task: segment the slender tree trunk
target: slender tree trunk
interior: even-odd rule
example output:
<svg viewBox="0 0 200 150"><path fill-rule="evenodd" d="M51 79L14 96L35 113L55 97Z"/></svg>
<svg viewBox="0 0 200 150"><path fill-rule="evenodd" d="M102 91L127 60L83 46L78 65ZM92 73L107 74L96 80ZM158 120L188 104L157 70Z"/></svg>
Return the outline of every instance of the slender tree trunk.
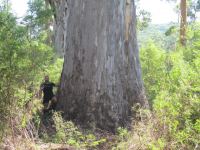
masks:
<svg viewBox="0 0 200 150"><path fill-rule="evenodd" d="M180 42L182 46L185 46L186 44L186 34L187 20L187 0L181 0L180 5L181 13L181 17L180 21L181 19L180 26Z"/></svg>
<svg viewBox="0 0 200 150"><path fill-rule="evenodd" d="M120 126L126 126L131 116L131 109L134 104L139 103L143 106L147 104L145 99L139 59L139 55L136 34L136 18L134 0L61 0L53 2L56 7L56 36L57 38L56 43L62 45L65 52L65 57L61 80L60 89L58 95L58 109L63 111L65 119L75 120L82 124L94 123L98 127L104 129L113 131Z"/></svg>

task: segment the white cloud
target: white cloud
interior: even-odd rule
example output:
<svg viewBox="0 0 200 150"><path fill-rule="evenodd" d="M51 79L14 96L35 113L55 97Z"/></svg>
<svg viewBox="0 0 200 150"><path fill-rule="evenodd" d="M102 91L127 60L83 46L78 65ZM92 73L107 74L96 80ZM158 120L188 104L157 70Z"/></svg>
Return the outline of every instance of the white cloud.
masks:
<svg viewBox="0 0 200 150"><path fill-rule="evenodd" d="M27 9L28 6L27 5L28 0L11 0L13 12L19 17L21 17L25 16Z"/></svg>
<svg viewBox="0 0 200 150"><path fill-rule="evenodd" d="M145 10L149 11L151 14L152 19L152 23L157 24L162 24L172 22L177 22L178 20L178 16L175 12L174 9L176 5L175 3L171 2L172 3L167 2L164 0L140 0L140 7Z"/></svg>

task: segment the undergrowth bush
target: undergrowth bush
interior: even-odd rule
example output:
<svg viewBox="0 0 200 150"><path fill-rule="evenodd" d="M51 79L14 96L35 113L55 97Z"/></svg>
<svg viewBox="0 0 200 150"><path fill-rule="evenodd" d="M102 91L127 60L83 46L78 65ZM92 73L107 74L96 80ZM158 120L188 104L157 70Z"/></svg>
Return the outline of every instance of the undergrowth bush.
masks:
<svg viewBox="0 0 200 150"><path fill-rule="evenodd" d="M53 113L53 117L54 125L56 130L55 134L50 137L47 136L45 137L47 141L50 141L56 143L66 144L77 147L78 148L83 148L96 149L97 147L98 146L103 143L106 142L106 139L101 138L97 138L94 134L90 132L86 132L86 133L80 130L73 122L69 121L64 121L62 117L60 112L55 112Z"/></svg>
<svg viewBox="0 0 200 150"><path fill-rule="evenodd" d="M181 47L177 47L176 51L164 50L151 41L141 48L141 60L144 82L147 95L151 107L151 111L145 110L140 110L138 114L141 121L138 122L133 125L133 130L127 141L120 142L117 147L120 149L146 149L155 150L174 149L172 150L181 149L200 149L200 77L199 79L200 71L200 32L199 28L195 28L190 35L190 39L188 39L188 47L183 48Z"/></svg>

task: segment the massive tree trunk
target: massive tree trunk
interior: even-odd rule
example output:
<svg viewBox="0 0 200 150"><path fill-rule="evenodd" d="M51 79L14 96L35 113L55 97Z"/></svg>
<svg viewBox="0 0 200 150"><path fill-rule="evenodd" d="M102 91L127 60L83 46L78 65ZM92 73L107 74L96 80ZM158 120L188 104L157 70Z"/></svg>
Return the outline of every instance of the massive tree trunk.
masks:
<svg viewBox="0 0 200 150"><path fill-rule="evenodd" d="M56 35L57 38L56 43L60 43L65 51L65 57L61 80L60 89L58 95L58 109L64 112L64 116L66 119L75 120L82 124L86 124L91 123L103 129L109 130L113 130L120 126L126 126L131 116L131 109L134 104L139 103L143 106L146 105L141 74L136 33L136 18L134 0L61 0L53 2L56 7L56 30L59 31Z"/></svg>
<svg viewBox="0 0 200 150"><path fill-rule="evenodd" d="M187 0L181 0L180 4L181 16L180 22L181 20L180 25L180 42L182 46L185 46L186 44L186 33L187 19Z"/></svg>

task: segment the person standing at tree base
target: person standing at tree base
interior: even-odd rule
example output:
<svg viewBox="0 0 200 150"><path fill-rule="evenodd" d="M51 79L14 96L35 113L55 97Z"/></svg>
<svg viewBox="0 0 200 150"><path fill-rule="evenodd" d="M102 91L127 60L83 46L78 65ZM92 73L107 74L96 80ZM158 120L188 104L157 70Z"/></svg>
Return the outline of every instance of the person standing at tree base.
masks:
<svg viewBox="0 0 200 150"><path fill-rule="evenodd" d="M44 82L40 85L40 98L42 94L43 91L43 99L44 111L48 111L53 109L54 110L56 106L56 98L53 92L53 89L56 85L52 82L49 81L49 77L47 74L44 78Z"/></svg>

